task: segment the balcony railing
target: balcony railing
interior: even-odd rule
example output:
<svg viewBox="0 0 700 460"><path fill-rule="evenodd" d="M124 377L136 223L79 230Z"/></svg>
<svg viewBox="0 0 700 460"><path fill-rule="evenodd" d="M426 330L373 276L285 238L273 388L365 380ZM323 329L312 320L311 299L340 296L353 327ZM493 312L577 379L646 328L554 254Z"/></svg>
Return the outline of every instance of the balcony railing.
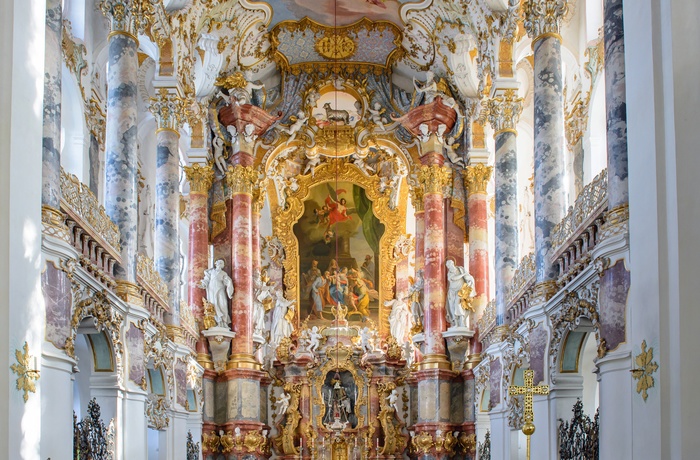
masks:
<svg viewBox="0 0 700 460"><path fill-rule="evenodd" d="M167 286L156 269L153 260L144 254L140 253L137 256L137 279L138 283L141 288L144 299L144 306L151 314L151 319L162 324L164 313L170 312L169 299L169 295Z"/></svg>
<svg viewBox="0 0 700 460"><path fill-rule="evenodd" d="M604 222L604 216L607 205L607 170L603 170L593 181L586 186L578 196L574 205L560 223L556 225L552 231L552 260L559 264L559 275L558 282L561 287L575 277L590 261L589 253L599 242L600 229Z"/></svg>
<svg viewBox="0 0 700 460"><path fill-rule="evenodd" d="M484 337L495 327L496 323L496 307L495 300L490 300L486 306L482 316L477 322L479 330L479 336Z"/></svg>
<svg viewBox="0 0 700 460"><path fill-rule="evenodd" d="M529 306L529 292L534 285L536 276L535 269L535 256L533 252L522 258L515 272L510 285L506 289L505 295L509 321L515 321Z"/></svg>
<svg viewBox="0 0 700 460"><path fill-rule="evenodd" d="M61 191L62 195L61 206L66 215L66 224L68 228L72 245L87 259L96 265L96 268L113 277L114 263L121 262L120 253L120 233L116 224L111 220L90 189L79 181L77 177L62 170L61 175Z"/></svg>

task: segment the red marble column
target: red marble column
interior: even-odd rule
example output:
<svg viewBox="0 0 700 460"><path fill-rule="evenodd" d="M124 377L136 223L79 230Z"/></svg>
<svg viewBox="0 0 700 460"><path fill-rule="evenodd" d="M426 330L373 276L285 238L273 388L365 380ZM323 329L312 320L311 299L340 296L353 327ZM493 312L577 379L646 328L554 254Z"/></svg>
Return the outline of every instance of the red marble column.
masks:
<svg viewBox="0 0 700 460"><path fill-rule="evenodd" d="M419 185L410 188L411 201L415 210L415 263L416 271L424 266L424 237L425 227L423 197L423 188Z"/></svg>
<svg viewBox="0 0 700 460"><path fill-rule="evenodd" d="M468 191L469 242L469 272L474 278L477 297L474 299L475 317L480 317L488 303L489 289L488 218L488 197L486 189L494 167L481 164L476 164L466 167L465 185Z"/></svg>
<svg viewBox="0 0 700 460"><path fill-rule="evenodd" d="M188 287L188 303L193 309L193 314L201 325L204 315L202 299L206 296L206 291L200 287L200 282L204 276L204 270L208 268L209 227L208 222L208 193L213 181L214 173L211 165L194 164L183 169L190 184L190 189L188 209L189 216ZM198 361L204 366L211 363L207 350L206 339L200 335L197 344Z"/></svg>
<svg viewBox="0 0 700 460"><path fill-rule="evenodd" d="M252 233L252 238L251 242L252 246L252 256L253 258L252 265L253 275L257 274L261 268L260 234L260 215L264 202L264 191L257 189L253 193L252 210L252 219L251 223Z"/></svg>
<svg viewBox="0 0 700 460"><path fill-rule="evenodd" d="M444 159L442 154L429 153L420 158L424 165L419 171L419 180L423 187L424 193L423 197L425 226L424 233L424 329L425 343L424 348L425 356L420 365L429 367L438 362L446 362L446 348L442 334L446 329L445 306L446 287L445 270L445 209L443 197L443 188L450 184L451 172L449 168L443 165Z"/></svg>
<svg viewBox="0 0 700 460"><path fill-rule="evenodd" d="M451 207L451 201L446 199L445 202L445 238L446 260L453 260L457 266L465 266L465 235L464 230L457 225L454 221L455 215L455 209Z"/></svg>
<svg viewBox="0 0 700 460"><path fill-rule="evenodd" d="M253 157L240 151L234 158L235 165L229 167L226 177L231 193L231 219L232 223L231 232L231 244L232 276L234 287L231 311L232 327L237 336L232 342L231 356L229 363L229 368L246 367L257 368L257 362L252 355L253 349L253 314L252 310L253 302L253 270L252 205L253 187L257 177L257 173L252 167Z"/></svg>

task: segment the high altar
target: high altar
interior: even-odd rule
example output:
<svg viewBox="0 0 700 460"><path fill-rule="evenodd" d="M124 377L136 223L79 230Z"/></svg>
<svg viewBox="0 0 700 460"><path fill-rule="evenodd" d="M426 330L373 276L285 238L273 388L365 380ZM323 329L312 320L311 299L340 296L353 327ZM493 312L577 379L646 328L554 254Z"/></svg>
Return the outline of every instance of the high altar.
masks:
<svg viewBox="0 0 700 460"><path fill-rule="evenodd" d="M226 453L231 458L269 458L403 458L408 454L461 459L474 449L473 377L470 368L478 359L478 347L472 342L475 308L483 308L485 274L466 267L466 189L484 182L485 173L452 166L458 146L453 143L466 128L442 79L417 86L419 97L401 117L378 108L381 88L381 77L368 78L357 68L341 78L326 71L288 102L298 107L286 121L264 105L263 91L235 72L218 80L221 91L209 107L215 162L205 169L212 182L208 195L211 202L210 266L216 260L232 278L231 329L221 322L215 301L201 296L205 328L198 346L200 363L205 367L203 453Z"/></svg>

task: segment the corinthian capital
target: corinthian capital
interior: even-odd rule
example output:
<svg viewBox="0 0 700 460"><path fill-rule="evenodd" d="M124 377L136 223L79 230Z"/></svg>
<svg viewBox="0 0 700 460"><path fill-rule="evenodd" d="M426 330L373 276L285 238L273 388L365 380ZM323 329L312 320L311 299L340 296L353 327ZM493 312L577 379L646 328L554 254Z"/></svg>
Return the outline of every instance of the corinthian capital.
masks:
<svg viewBox="0 0 700 460"><path fill-rule="evenodd" d="M528 34L533 41L546 36L559 36L560 32L561 21L568 11L568 0L525 0L522 4L524 20L524 26Z"/></svg>
<svg viewBox="0 0 700 460"><path fill-rule="evenodd" d="M253 167L249 166L235 165L237 166L229 166L226 175L227 184L230 188L233 195L238 194L244 194L253 195L254 187L256 185L258 177L258 172Z"/></svg>
<svg viewBox="0 0 700 460"><path fill-rule="evenodd" d="M418 181L423 185L424 195L431 194L443 194L446 188L452 185L452 176L450 167L437 165L436 164L423 166L418 170Z"/></svg>
<svg viewBox="0 0 700 460"><path fill-rule="evenodd" d="M187 105L186 100L175 93L169 91L165 88L161 88L156 96L150 99L150 108L157 122L158 129L167 129L177 131L185 119Z"/></svg>
<svg viewBox="0 0 700 460"><path fill-rule="evenodd" d="M507 89L498 96L494 97L488 101L488 111L487 111L489 122L493 128L496 136L502 132L507 131L517 133L516 128L518 121L523 109L522 104L523 98L517 96L517 90L513 89Z"/></svg>
<svg viewBox="0 0 700 460"><path fill-rule="evenodd" d="M98 3L99 10L110 20L112 32L124 32L134 36L144 33L146 29L149 25L155 12L155 8L150 0L103 0Z"/></svg>
<svg viewBox="0 0 700 460"><path fill-rule="evenodd" d="M185 173L186 177L190 184L190 193L198 193L207 194L213 182L214 176L214 172L212 166L209 164L203 164L195 163L191 166L185 166L183 169Z"/></svg>
<svg viewBox="0 0 700 460"><path fill-rule="evenodd" d="M478 193L482 194L486 193L488 183L491 177L493 170L493 166L488 166L478 162L477 164L471 165L466 168L465 185L470 195Z"/></svg>

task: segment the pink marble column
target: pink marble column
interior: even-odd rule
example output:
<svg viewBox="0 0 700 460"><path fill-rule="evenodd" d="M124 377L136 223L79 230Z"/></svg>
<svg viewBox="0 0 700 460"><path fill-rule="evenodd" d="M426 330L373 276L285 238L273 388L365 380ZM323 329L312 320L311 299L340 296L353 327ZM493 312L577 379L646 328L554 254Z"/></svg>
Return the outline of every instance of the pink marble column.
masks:
<svg viewBox="0 0 700 460"><path fill-rule="evenodd" d="M445 268L445 208L443 198L443 188L450 184L451 172L449 168L443 165L444 159L442 154L429 153L420 158L424 165L419 171L419 180L423 186L424 193L423 197L425 226L424 235L424 315L425 357L421 364L429 367L438 362L446 361L446 348L442 334L446 329L445 306L446 287Z"/></svg>
<svg viewBox="0 0 700 460"><path fill-rule="evenodd" d="M204 276L204 272L208 267L209 228L208 221L208 194L214 178L214 173L211 165L195 164L183 168L190 185L188 211L189 215L188 288L188 303L193 309L194 317L202 324L204 314L202 300L206 295L206 291L200 287L200 282ZM209 363L206 341L205 337L200 337L196 346L199 361Z"/></svg>
<svg viewBox="0 0 700 460"><path fill-rule="evenodd" d="M494 167L481 164L475 164L467 167L465 181L465 185L468 191L469 242L469 272L474 278L477 297L474 302L476 318L480 317L488 302L489 289L488 234L488 197L486 189Z"/></svg>
<svg viewBox="0 0 700 460"><path fill-rule="evenodd" d="M465 235L464 230L457 225L454 221L455 213L455 209L451 207L450 200L445 200L445 240L446 260L453 260L457 266L465 266Z"/></svg>
<svg viewBox="0 0 700 460"><path fill-rule="evenodd" d="M252 166L253 157L240 151L235 157L235 166L230 166L226 176L228 185L231 191L231 243L232 277L234 285L234 291L231 310L232 328L236 334L236 339L232 342L231 357L229 363L229 367L250 367L244 364L258 364L252 355L253 349L253 314L252 310L253 300L253 284L252 280L253 272L252 204L253 186L258 175Z"/></svg>
<svg viewBox="0 0 700 460"><path fill-rule="evenodd" d="M253 259L252 266L253 274L255 275L260 271L261 267L260 235L260 215L264 202L264 191L258 190L254 191L252 203L252 219L251 223L252 233L252 255Z"/></svg>

